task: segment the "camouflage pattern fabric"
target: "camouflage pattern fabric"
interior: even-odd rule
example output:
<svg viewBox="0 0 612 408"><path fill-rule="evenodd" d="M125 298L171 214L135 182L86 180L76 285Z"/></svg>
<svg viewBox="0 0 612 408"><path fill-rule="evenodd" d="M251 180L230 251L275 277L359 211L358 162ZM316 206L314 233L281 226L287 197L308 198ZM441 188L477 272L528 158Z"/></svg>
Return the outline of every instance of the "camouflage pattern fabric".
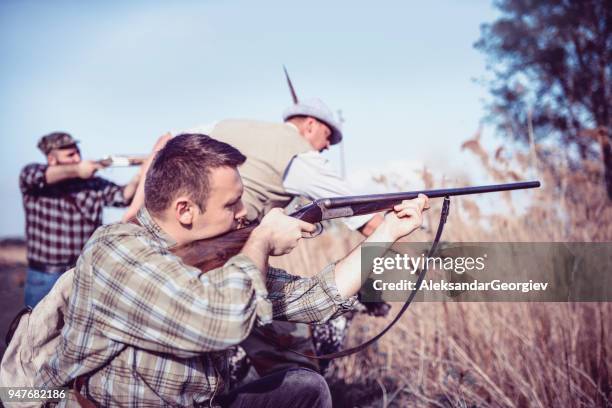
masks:
<svg viewBox="0 0 612 408"><path fill-rule="evenodd" d="M324 374L331 361L311 359L301 356L286 349L277 347L266 339L272 335L283 346L308 354L320 355L340 351L345 340L350 321L350 316L341 316L324 324L312 325L275 321L264 328L256 328L246 341L231 350L229 359L230 373L230 387L232 388L242 383L252 366L260 377L278 370L283 370L288 368L303 367L311 369Z"/></svg>
<svg viewBox="0 0 612 408"><path fill-rule="evenodd" d="M352 315L349 316L343 315L324 324L312 325L312 337L317 355L333 353L340 351L343 347L351 320ZM325 374L325 373L331 362L331 360L318 360L321 374Z"/></svg>
<svg viewBox="0 0 612 408"><path fill-rule="evenodd" d="M52 151L50 150L63 148L75 145L80 142L74 139L70 134L63 132L55 132L44 136L40 139L37 145L39 149L44 153L42 154L47 154Z"/></svg>
<svg viewBox="0 0 612 408"><path fill-rule="evenodd" d="M238 385L247 375L252 366L260 377L278 370L283 370L288 368L303 367L311 369L324 374L331 361L311 359L292 352L288 348L307 354L321 355L340 351L346 338L352 315L350 312L347 316L343 315L324 324L310 325L305 324L275 321L272 324L254 329L250 337L233 350L230 358L231 376L231 386ZM273 336L284 348L279 347L267 340Z"/></svg>
<svg viewBox="0 0 612 408"><path fill-rule="evenodd" d="M239 385L247 376L252 365L243 348L239 346L235 346L227 349L229 372L229 388L231 389Z"/></svg>

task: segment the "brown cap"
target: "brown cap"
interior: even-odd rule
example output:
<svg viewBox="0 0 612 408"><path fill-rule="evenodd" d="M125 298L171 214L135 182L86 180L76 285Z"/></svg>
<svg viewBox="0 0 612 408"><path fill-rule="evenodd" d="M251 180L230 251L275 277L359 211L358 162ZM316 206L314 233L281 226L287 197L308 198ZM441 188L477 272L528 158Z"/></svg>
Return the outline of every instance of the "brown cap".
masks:
<svg viewBox="0 0 612 408"><path fill-rule="evenodd" d="M42 137L39 141L37 146L46 156L51 150L64 148L75 145L80 142L72 138L70 134L63 132L54 132L49 134Z"/></svg>

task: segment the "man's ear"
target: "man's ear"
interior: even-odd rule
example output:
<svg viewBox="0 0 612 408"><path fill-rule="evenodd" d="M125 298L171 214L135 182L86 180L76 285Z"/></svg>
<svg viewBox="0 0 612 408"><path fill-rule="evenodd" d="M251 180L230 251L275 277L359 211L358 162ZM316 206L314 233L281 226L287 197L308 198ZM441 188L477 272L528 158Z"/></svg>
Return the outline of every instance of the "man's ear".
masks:
<svg viewBox="0 0 612 408"><path fill-rule="evenodd" d="M175 217L179 223L185 226L192 225L193 223L195 212L195 204L187 197L181 196L174 200L173 206Z"/></svg>
<svg viewBox="0 0 612 408"><path fill-rule="evenodd" d="M311 117L307 117L305 121L304 120L305 129L307 133L312 133L315 125L316 121L315 119Z"/></svg>
<svg viewBox="0 0 612 408"><path fill-rule="evenodd" d="M49 153L48 155L47 153L47 161L49 165L57 165L57 159L53 153Z"/></svg>

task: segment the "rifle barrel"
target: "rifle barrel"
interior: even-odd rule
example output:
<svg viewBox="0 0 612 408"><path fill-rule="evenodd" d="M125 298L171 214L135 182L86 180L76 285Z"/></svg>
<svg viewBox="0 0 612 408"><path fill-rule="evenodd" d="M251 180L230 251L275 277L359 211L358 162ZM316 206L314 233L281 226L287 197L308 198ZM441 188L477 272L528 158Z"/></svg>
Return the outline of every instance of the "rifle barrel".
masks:
<svg viewBox="0 0 612 408"><path fill-rule="evenodd" d="M360 196L343 197L327 198L322 200L324 206L329 209L351 205L368 204L376 202L384 202L408 200L415 198L420 194L425 194L430 198L437 198L449 196L454 196L495 192L534 188L540 187L540 181L530 181L526 182L522 182L470 187L441 189L433 190L426 190L406 192L368 195Z"/></svg>
<svg viewBox="0 0 612 408"><path fill-rule="evenodd" d="M140 156L134 155L112 155L97 161L101 165L105 167L122 167L137 166L142 165L147 158L148 157L144 155Z"/></svg>

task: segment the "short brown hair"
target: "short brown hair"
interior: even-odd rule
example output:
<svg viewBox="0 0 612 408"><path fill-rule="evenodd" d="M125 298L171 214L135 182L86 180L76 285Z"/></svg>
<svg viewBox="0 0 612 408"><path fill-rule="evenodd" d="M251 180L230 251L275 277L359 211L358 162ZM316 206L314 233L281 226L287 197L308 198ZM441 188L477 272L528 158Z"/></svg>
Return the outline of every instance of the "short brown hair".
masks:
<svg viewBox="0 0 612 408"><path fill-rule="evenodd" d="M210 187L209 175L211 169L226 166L235 168L244 163L246 157L235 148L228 144L202 134L182 134L171 139L157 154L146 175L145 188L145 206L150 213L158 214L167 209L178 195L185 194L192 198L203 212Z"/></svg>

